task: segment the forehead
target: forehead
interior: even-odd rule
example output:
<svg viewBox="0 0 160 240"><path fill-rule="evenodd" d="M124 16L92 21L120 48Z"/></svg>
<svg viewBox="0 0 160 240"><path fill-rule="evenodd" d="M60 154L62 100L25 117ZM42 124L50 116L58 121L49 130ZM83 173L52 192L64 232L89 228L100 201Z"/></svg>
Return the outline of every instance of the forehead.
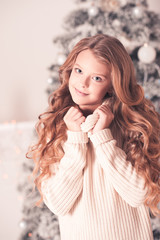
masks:
<svg viewBox="0 0 160 240"><path fill-rule="evenodd" d="M89 49L85 50L84 50L79 53L76 59L75 64L81 65L79 66L81 67L88 70L90 69L94 70L94 72L102 73L107 74L109 70L110 72L110 67L108 63L107 64L107 60L106 63L99 58L100 57L95 56L95 54Z"/></svg>

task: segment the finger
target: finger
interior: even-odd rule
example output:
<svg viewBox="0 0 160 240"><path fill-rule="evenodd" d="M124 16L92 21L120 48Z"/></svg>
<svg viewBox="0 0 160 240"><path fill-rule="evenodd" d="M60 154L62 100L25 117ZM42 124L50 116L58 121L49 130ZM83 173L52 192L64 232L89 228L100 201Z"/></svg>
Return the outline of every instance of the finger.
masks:
<svg viewBox="0 0 160 240"><path fill-rule="evenodd" d="M83 115L81 111L76 107L72 107L71 112L69 114L73 117L77 115L77 113L80 117L81 116Z"/></svg>
<svg viewBox="0 0 160 240"><path fill-rule="evenodd" d="M74 107L71 107L66 114L66 116L73 116L78 109Z"/></svg>
<svg viewBox="0 0 160 240"><path fill-rule="evenodd" d="M84 115L80 112L76 112L72 117L72 120L76 121L78 119L82 117Z"/></svg>
<svg viewBox="0 0 160 240"><path fill-rule="evenodd" d="M107 113L109 110L104 109L100 107L98 108L94 111L94 113L99 114L103 113Z"/></svg>
<svg viewBox="0 0 160 240"><path fill-rule="evenodd" d="M108 118L109 119L113 120L114 119L114 115L110 108L109 107L105 108L107 107L103 108L102 106L102 108L98 108L96 111L96 112L100 117L101 119L103 116Z"/></svg>
<svg viewBox="0 0 160 240"><path fill-rule="evenodd" d="M111 112L111 108L109 106L105 105L101 105L101 106L97 108L100 109L104 111L106 110L110 110Z"/></svg>
<svg viewBox="0 0 160 240"><path fill-rule="evenodd" d="M77 119L76 123L80 125L84 122L85 122L85 118L86 119L83 115L81 118Z"/></svg>
<svg viewBox="0 0 160 240"><path fill-rule="evenodd" d="M98 112L97 110L98 113L102 112L106 114L108 114L112 113L111 109L109 107L105 106L106 107L102 106L98 109L97 108Z"/></svg>
<svg viewBox="0 0 160 240"><path fill-rule="evenodd" d="M65 116L64 115L64 120L74 118L75 115L79 112L81 111L79 109L75 107L71 107L67 112Z"/></svg>

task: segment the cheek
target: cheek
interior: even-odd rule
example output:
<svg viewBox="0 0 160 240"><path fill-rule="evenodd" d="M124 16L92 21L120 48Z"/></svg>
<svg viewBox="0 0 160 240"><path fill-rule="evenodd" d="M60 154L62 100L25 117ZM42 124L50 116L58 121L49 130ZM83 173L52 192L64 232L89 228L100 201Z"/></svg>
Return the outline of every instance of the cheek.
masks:
<svg viewBox="0 0 160 240"><path fill-rule="evenodd" d="M70 86L72 82L72 75L70 75L68 83L69 87Z"/></svg>
<svg viewBox="0 0 160 240"><path fill-rule="evenodd" d="M72 93L74 85L75 85L74 80L74 79L71 75L68 82L68 86L70 93Z"/></svg>
<svg viewBox="0 0 160 240"><path fill-rule="evenodd" d="M107 92L108 91L101 91L99 95L102 100L105 96Z"/></svg>
<svg viewBox="0 0 160 240"><path fill-rule="evenodd" d="M98 97L102 99L104 98L107 92L107 89L105 85L103 88L98 90L97 88L95 92L96 94L97 92Z"/></svg>
<svg viewBox="0 0 160 240"><path fill-rule="evenodd" d="M75 79L72 73L71 74L69 78L69 85L73 84L74 83L74 79Z"/></svg>
<svg viewBox="0 0 160 240"><path fill-rule="evenodd" d="M70 92L71 90L71 79L69 79L68 86Z"/></svg>

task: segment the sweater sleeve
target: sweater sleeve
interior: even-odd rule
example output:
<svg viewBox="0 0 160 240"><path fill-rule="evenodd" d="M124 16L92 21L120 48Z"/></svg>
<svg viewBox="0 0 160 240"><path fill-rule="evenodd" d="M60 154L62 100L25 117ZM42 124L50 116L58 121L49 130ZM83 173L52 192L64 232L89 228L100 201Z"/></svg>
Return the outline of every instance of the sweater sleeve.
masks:
<svg viewBox="0 0 160 240"><path fill-rule="evenodd" d="M85 166L86 162L86 153L87 147L88 137L86 133L79 132L75 132L67 131L68 138L64 145L64 155L59 164L56 163L52 165L52 174L50 178L43 180L41 190L42 190L43 198L44 202L47 206L54 214L59 215L64 215L69 212L82 190L83 184L83 170Z"/></svg>
<svg viewBox="0 0 160 240"><path fill-rule="evenodd" d="M90 138L96 150L96 155L97 159L102 167L107 178L110 181L114 188L118 193L127 203L133 207L137 207L142 204L143 204L146 197L147 192L147 188L145 188L145 182L143 178L138 175L135 169L129 161L126 161L126 155L123 150L122 150L116 146L116 140L114 140L112 135L110 129L104 129L92 135Z"/></svg>

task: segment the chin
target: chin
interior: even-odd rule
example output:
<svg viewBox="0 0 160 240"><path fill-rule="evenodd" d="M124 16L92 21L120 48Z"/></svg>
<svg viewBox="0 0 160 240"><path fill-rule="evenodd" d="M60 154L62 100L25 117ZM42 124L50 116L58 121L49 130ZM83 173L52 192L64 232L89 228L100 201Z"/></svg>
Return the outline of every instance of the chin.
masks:
<svg viewBox="0 0 160 240"><path fill-rule="evenodd" d="M72 96L72 99L74 103L78 105L83 104L85 104L85 102L76 97Z"/></svg>

